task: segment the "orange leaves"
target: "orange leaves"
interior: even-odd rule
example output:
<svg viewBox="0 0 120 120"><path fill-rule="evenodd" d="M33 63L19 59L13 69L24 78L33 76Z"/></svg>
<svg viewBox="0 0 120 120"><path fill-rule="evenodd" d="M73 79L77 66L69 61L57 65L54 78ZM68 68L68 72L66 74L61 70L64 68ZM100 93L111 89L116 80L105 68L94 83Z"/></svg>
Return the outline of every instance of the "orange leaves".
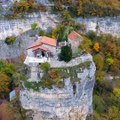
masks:
<svg viewBox="0 0 120 120"><path fill-rule="evenodd" d="M96 52L99 52L100 50L100 46L98 42L95 42L93 48Z"/></svg>

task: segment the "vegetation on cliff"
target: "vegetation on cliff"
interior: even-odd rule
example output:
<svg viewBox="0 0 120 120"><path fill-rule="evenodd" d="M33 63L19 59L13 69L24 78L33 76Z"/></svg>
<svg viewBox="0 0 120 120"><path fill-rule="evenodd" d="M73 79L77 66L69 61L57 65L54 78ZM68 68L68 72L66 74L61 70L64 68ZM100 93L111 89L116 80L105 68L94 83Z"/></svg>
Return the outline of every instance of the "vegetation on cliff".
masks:
<svg viewBox="0 0 120 120"><path fill-rule="evenodd" d="M16 70L14 66L14 65L6 63L7 62L1 61L0 62L0 98L4 98L7 97L13 85L14 84L11 84L13 80L12 78L14 77L14 72L15 74Z"/></svg>
<svg viewBox="0 0 120 120"><path fill-rule="evenodd" d="M80 45L80 47L81 49L84 45L84 49L89 52L93 55L93 59L96 65L96 82L94 91L93 104L94 112L92 116L87 119L90 120L110 120L108 119L115 120L119 120L120 108L120 82L119 84L120 80L120 38L113 37L110 35L101 34L103 35L97 35L97 34L93 32L89 34L88 34L84 37L83 37L84 39ZM111 77L112 75L112 79ZM89 42L86 42L87 41Z"/></svg>
<svg viewBox="0 0 120 120"><path fill-rule="evenodd" d="M15 2L13 6L12 6L10 10L11 12L6 15L7 18L12 19L13 19L19 16L20 15L23 17L26 13L39 12L39 11L46 12L47 11L47 7L42 4L39 4L37 3L33 0L26 0L28 1L24 0L20 0L19 2Z"/></svg>
<svg viewBox="0 0 120 120"><path fill-rule="evenodd" d="M14 36L9 36L5 39L5 43L8 45L10 45L14 43L16 39Z"/></svg>
<svg viewBox="0 0 120 120"><path fill-rule="evenodd" d="M67 9L70 13L73 16L71 17L80 16L86 17L93 16L97 16L101 17L110 16L116 16L120 15L120 1L118 0L79 0L75 1L75 0L49 0L55 3L55 8L54 6L53 10L58 11L63 11L66 7Z"/></svg>

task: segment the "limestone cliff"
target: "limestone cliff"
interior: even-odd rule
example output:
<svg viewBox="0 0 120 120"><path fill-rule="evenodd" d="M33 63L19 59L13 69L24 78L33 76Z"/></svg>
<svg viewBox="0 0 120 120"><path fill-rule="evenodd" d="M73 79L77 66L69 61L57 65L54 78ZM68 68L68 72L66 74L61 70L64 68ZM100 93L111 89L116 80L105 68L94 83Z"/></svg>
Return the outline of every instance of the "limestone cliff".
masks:
<svg viewBox="0 0 120 120"><path fill-rule="evenodd" d="M68 63L58 64L58 66L55 64L50 63L52 67L56 68L58 67L64 70L64 72L71 73L71 69L73 74L71 74L68 77L61 80L62 81L64 82L64 87L62 88L60 88L53 86L52 89L44 88L46 89L41 88L37 91L35 91L31 89L25 88L25 89L21 91L20 98L21 104L24 109L29 109L33 110L33 119L36 120L85 120L87 115L92 114L92 98L93 90L95 79L95 69L96 71L95 65L90 54L84 54L79 57L75 59L74 59ZM63 67L62 65L64 65L64 69Z"/></svg>

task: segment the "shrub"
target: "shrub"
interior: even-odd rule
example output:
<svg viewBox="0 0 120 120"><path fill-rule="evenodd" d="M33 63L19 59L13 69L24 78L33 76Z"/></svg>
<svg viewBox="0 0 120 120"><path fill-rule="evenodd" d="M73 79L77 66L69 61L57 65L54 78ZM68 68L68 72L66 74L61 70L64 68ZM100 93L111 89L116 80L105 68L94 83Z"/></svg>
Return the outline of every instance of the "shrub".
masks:
<svg viewBox="0 0 120 120"><path fill-rule="evenodd" d="M12 36L8 36L5 40L5 43L8 45L10 45L14 43L16 39L16 38Z"/></svg>
<svg viewBox="0 0 120 120"><path fill-rule="evenodd" d="M103 99L99 96L98 95L94 95L93 98L94 106L93 106L95 110L99 113L103 112L104 110L104 103Z"/></svg>
<svg viewBox="0 0 120 120"><path fill-rule="evenodd" d="M47 62L43 63L42 63L40 67L43 71L47 72L50 68L50 64Z"/></svg>
<svg viewBox="0 0 120 120"><path fill-rule="evenodd" d="M35 23L31 24L32 31L33 29L34 31L37 27L37 23Z"/></svg>
<svg viewBox="0 0 120 120"><path fill-rule="evenodd" d="M120 96L120 88L114 88L113 91L114 95L119 98Z"/></svg>
<svg viewBox="0 0 120 120"><path fill-rule="evenodd" d="M49 77L52 79L59 81L60 80L60 76L57 71L58 70L52 69L49 71Z"/></svg>
<svg viewBox="0 0 120 120"><path fill-rule="evenodd" d="M44 36L45 35L45 31L43 30L39 30L39 36Z"/></svg>
<svg viewBox="0 0 120 120"><path fill-rule="evenodd" d="M66 62L69 62L72 58L72 51L71 47L67 45L68 46L63 46L61 49L61 53L59 55L60 60L62 60Z"/></svg>

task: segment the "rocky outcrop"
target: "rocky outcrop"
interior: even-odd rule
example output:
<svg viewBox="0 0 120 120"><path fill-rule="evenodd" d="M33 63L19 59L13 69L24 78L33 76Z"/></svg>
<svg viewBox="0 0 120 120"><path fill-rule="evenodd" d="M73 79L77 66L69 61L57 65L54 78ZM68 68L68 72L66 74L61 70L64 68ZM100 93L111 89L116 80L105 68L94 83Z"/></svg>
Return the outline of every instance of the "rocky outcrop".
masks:
<svg viewBox="0 0 120 120"><path fill-rule="evenodd" d="M33 115L34 115L33 119L36 120L85 120L87 115L93 114L92 113L92 100L93 90L95 79L95 71L96 69L91 57L88 54L88 58L90 59L84 59L87 61L80 61L78 65L76 64L71 64L71 66L75 71L76 77L80 80L73 83L71 81L71 77L75 77L74 76L70 76L61 80L64 81L64 87L62 88L53 87L52 89L48 89L46 88L44 89L40 87L39 91L33 91L31 88L30 90L26 88L24 89L26 90L22 90L20 94L20 98L21 104L24 109L29 109L33 110ZM85 67L81 65L87 62L89 62L89 66L88 63ZM66 71L69 72L69 70Z"/></svg>

